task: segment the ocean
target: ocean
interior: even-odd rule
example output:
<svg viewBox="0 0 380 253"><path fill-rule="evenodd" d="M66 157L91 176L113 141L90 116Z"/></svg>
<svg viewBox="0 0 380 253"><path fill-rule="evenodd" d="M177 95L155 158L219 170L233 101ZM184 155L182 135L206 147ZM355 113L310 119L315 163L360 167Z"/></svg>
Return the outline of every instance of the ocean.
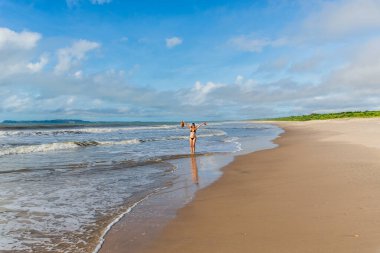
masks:
<svg viewBox="0 0 380 253"><path fill-rule="evenodd" d="M215 181L221 174L220 168L232 161L235 155L276 147L272 142L283 130L273 125L257 124L244 122L212 122L197 131L197 148L195 157L189 157L189 129L181 128L178 123L145 123L141 122L123 123L71 124L33 124L29 123L15 124L0 124L0 252L95 252L100 248L104 235L113 223L124 216L127 220L129 214L133 208L163 191L180 188L199 189ZM183 204L189 201L195 191L184 196L180 200ZM185 174L191 175L188 183Z"/></svg>

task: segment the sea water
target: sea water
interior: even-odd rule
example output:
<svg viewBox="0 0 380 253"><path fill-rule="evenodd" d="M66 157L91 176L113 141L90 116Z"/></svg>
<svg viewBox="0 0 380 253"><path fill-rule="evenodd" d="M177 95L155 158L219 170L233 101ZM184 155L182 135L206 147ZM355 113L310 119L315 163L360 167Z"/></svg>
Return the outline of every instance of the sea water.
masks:
<svg viewBox="0 0 380 253"><path fill-rule="evenodd" d="M188 130L173 123L134 123L69 124L65 125L24 124L18 125L6 124L0 125L0 252L93 252L99 246L105 231L118 219L147 198L171 187L181 180L181 175L178 171L181 159L189 159ZM276 126L244 122L214 122L197 130L197 155L204 165L199 167L209 175L205 182L210 183L219 176L221 163L215 166L210 164L214 160L223 160L216 157L231 157L235 154L246 153L275 146L271 141L283 131Z"/></svg>

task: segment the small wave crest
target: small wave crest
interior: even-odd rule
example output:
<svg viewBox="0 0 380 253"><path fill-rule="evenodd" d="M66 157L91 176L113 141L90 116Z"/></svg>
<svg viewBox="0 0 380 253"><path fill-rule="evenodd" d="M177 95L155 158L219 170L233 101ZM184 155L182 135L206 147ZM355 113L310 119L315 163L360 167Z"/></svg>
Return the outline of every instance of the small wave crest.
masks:
<svg viewBox="0 0 380 253"><path fill-rule="evenodd" d="M188 138L187 134L183 136L170 136L161 138L143 139L133 139L110 141L96 141L92 140L84 141L72 141L66 142L48 143L42 144L22 145L0 148L0 156L20 154L24 154L40 152L45 152L66 150L89 147L94 146L100 146L123 145L138 144L144 142L157 141L161 141L182 140ZM224 131L218 130L214 130L204 134L199 134L196 136L203 138L207 137L222 136L227 135Z"/></svg>
<svg viewBox="0 0 380 253"><path fill-rule="evenodd" d="M202 137L200 138L209 137L223 136L227 135L227 133L223 131L219 130L214 130L210 132L205 134L197 134L197 137ZM185 135L181 136L172 136L161 138L155 139L151 139L151 141L156 141L173 140L177 140L188 139L189 137L188 135Z"/></svg>
<svg viewBox="0 0 380 253"><path fill-rule="evenodd" d="M233 152L238 152L242 151L242 147L238 137L230 137L228 138L223 141L230 143L234 143L236 146L236 150Z"/></svg>
<svg viewBox="0 0 380 253"><path fill-rule="evenodd" d="M210 137L219 136L223 136L227 135L227 133L221 130L213 130L209 133L196 135L199 137Z"/></svg>
<svg viewBox="0 0 380 253"><path fill-rule="evenodd" d="M99 142L100 145L123 145L134 144L138 144L142 142L141 140L137 139L129 139L129 140L113 141L109 141Z"/></svg>
<svg viewBox="0 0 380 253"><path fill-rule="evenodd" d="M51 143L31 145L23 145L19 146L0 149L0 156L20 154L26 154L30 153L43 152L58 151L65 150L74 149L82 147L86 147L104 145L120 145L137 144L141 141L137 139L129 139L131 140L113 141L106 141L102 142L94 141L83 141L67 142Z"/></svg>
<svg viewBox="0 0 380 253"><path fill-rule="evenodd" d="M90 134L98 134L118 132L125 132L139 130L137 131L154 130L174 129L178 127L173 125L158 125L156 126L147 126L125 127L92 127L84 128L62 129L54 129L44 130L38 129L32 130L28 129L24 130L0 130L0 137L13 136L52 136L67 135Z"/></svg>
<svg viewBox="0 0 380 253"><path fill-rule="evenodd" d="M7 148L0 150L0 156L9 155L19 154L23 154L39 152L55 151L69 149L76 148L79 146L74 142L68 142L64 143L50 143L46 144L30 145L25 145L15 147Z"/></svg>

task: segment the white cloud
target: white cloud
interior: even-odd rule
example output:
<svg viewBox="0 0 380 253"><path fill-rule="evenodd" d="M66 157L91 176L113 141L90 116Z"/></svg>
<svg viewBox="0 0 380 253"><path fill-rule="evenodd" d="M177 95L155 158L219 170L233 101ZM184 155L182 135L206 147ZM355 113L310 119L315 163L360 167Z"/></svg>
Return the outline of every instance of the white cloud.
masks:
<svg viewBox="0 0 380 253"><path fill-rule="evenodd" d="M85 57L88 52L100 47L100 44L95 42L84 40L79 40L75 42L74 42L72 46L71 47L59 49L57 52L58 58L58 62L54 69L55 73L60 74L68 71L74 66L78 65Z"/></svg>
<svg viewBox="0 0 380 253"><path fill-rule="evenodd" d="M76 97L74 96L69 96L66 101L66 104L69 106L73 104L74 104L74 103L76 99Z"/></svg>
<svg viewBox="0 0 380 253"><path fill-rule="evenodd" d="M186 103L194 104L198 104L207 103L207 97L209 93L218 88L223 87L223 84L220 84L212 82L207 82L206 84L202 85L202 83L198 81L197 81L192 89L189 93L186 100L183 101Z"/></svg>
<svg viewBox="0 0 380 253"><path fill-rule="evenodd" d="M107 4L112 2L112 0L90 0L92 4L103 5L103 4Z"/></svg>
<svg viewBox="0 0 380 253"><path fill-rule="evenodd" d="M258 65L256 72L259 73L271 73L276 72L278 73L282 71L286 70L290 62L288 58L278 57L280 58L272 59L269 61L264 61Z"/></svg>
<svg viewBox="0 0 380 253"><path fill-rule="evenodd" d="M19 112L29 108L31 102L32 102L30 98L28 96L24 95L12 95L2 99L2 106L1 106L4 111Z"/></svg>
<svg viewBox="0 0 380 253"><path fill-rule="evenodd" d="M250 61L241 61L245 66L240 65L236 67L224 56L217 59L227 59L212 69L213 61L203 63L207 72L210 68L218 74L227 68L229 76L243 73L230 82L221 80L226 76L222 74L218 79L207 82L195 82L191 88L173 88L169 90L157 90L151 87L132 85L126 80L139 69L138 64L129 70L113 69L90 75L81 64L89 53L100 47L99 43L83 40L77 41L70 46L57 50L58 61L52 73L43 70L48 63L48 56L42 55L39 59L33 49L37 49L41 35L33 32L15 32L5 28L0 29L0 107L0 111L5 111L10 115L33 115L60 117L61 115L92 116L106 118L113 114L118 119L125 117L145 119L162 117L166 119L181 116L193 116L226 119L238 116L247 118L275 116L279 115L352 109L371 109L380 106L380 38L372 38L376 35L343 37L350 39L325 41L317 45L316 36L343 36L379 29L378 1L363 0L360 5L358 1L348 1L323 2L322 9L303 23L308 30L294 28L294 34L272 34L268 37L254 37L250 34L234 37L229 40L230 46L246 52L260 52L274 47L287 46L280 54L263 55L257 61L248 55ZM183 39L176 37L166 39L166 47L172 48L181 44ZM84 1L89 4L89 0L71 0L72 4ZM54 73L69 73L66 75L54 75ZM118 37L121 41L129 39ZM16 72L18 75L6 76ZM302 39L312 35L309 39Z"/></svg>
<svg viewBox="0 0 380 253"><path fill-rule="evenodd" d="M244 77L242 75L238 75L235 80L235 83L240 84L244 81Z"/></svg>
<svg viewBox="0 0 380 253"><path fill-rule="evenodd" d="M76 6L80 5L80 3L84 0L66 0L66 3L69 8L72 8ZM107 4L112 2L112 0L89 0L90 3L96 5L100 5Z"/></svg>
<svg viewBox="0 0 380 253"><path fill-rule="evenodd" d="M29 50L35 47L38 41L40 40L41 36L39 33L23 31L19 33L9 29L8 28L0 27L0 51L3 50L15 49L18 50Z"/></svg>
<svg viewBox="0 0 380 253"><path fill-rule="evenodd" d="M239 75L238 75L235 80L235 85L243 91L241 92L252 92L258 85L258 84L257 80L251 79L247 79L243 77L245 76Z"/></svg>
<svg viewBox="0 0 380 253"><path fill-rule="evenodd" d="M353 56L349 60L349 62L338 70L333 72L330 78L330 83L335 86L338 86L346 88L353 88L359 91L367 90L369 94L371 91L376 92L380 92L380 36L364 44L354 52ZM378 94L380 98L380 94Z"/></svg>
<svg viewBox="0 0 380 253"><path fill-rule="evenodd" d="M250 38L246 36L242 35L243 36L238 36L231 39L230 39L229 43L239 50L244 51L260 53L264 48L269 46L274 47L278 47L287 44L287 40L285 38L275 39L277 40L262 39L258 39Z"/></svg>
<svg viewBox="0 0 380 253"><path fill-rule="evenodd" d="M168 48L172 48L181 44L182 44L183 40L181 38L177 37L170 37L172 38L167 38L166 41L166 47Z"/></svg>
<svg viewBox="0 0 380 253"><path fill-rule="evenodd" d="M55 75L51 73L36 73L32 79L25 75L21 75L9 82L0 80L0 84L5 92L0 94L0 101L7 101L6 105L0 102L1 109L9 115L16 111L18 115L32 115L41 117L64 117L71 114L77 117L97 117L106 118L110 117L136 119L145 119L161 117L167 119L177 118L179 114L183 117L203 117L219 119L250 118L277 116L287 114L293 114L354 108L359 109L370 109L379 104L380 88L376 88L375 82L368 84L364 77L360 80L356 80L355 84L345 83L340 86L333 86L331 77L328 82L314 84L297 82L291 79L279 79L272 82L259 81L239 75L230 83L211 82L202 83L198 81L190 88L183 88L175 90L156 90L150 87L142 87L130 85L126 80L124 71L111 70L93 75L83 75L79 70L72 75ZM362 62L358 61L353 67L345 70L351 71ZM340 71L332 76L342 78ZM356 89L355 85L362 81L363 85ZM20 90L29 91L29 94L20 93ZM367 80L373 77L380 79L374 76L368 76ZM376 63L374 55L372 63Z"/></svg>
<svg viewBox="0 0 380 253"><path fill-rule="evenodd" d="M81 79L83 77L83 73L80 69L78 72L77 70L74 74L74 77L78 79Z"/></svg>
<svg viewBox="0 0 380 253"><path fill-rule="evenodd" d="M15 75L21 73L25 73L31 71L27 69L27 62L23 59L20 61L15 60L17 59L5 60L1 59L0 62L1 66L0 71L0 79L10 76Z"/></svg>
<svg viewBox="0 0 380 253"><path fill-rule="evenodd" d="M323 58L321 55L316 54L312 56L298 61L293 62L289 69L291 72L298 73L313 72L317 70L322 64L324 59Z"/></svg>
<svg viewBox="0 0 380 253"><path fill-rule="evenodd" d="M261 52L263 48L269 44L269 42L268 40L258 39L248 39L244 36L240 36L231 39L230 42L231 43L239 49L239 50L253 52Z"/></svg>
<svg viewBox="0 0 380 253"><path fill-rule="evenodd" d="M38 62L34 62L34 63L31 62L27 64L27 68L32 72L37 72L41 71L48 62L48 58L46 54L45 54L41 56Z"/></svg>
<svg viewBox="0 0 380 253"><path fill-rule="evenodd" d="M380 0L339 0L341 1L329 2L323 2L321 10L311 16L306 20L304 25L307 33L311 34L313 36L338 37L348 35L373 29L380 29Z"/></svg>
<svg viewBox="0 0 380 253"><path fill-rule="evenodd" d="M47 57L44 55L41 56L38 62L32 62L35 58L35 53L38 43L42 36L38 33L25 31L17 32L10 29L2 27L0 30L0 79L5 77L19 74L24 73L32 73L40 71L47 63Z"/></svg>
<svg viewBox="0 0 380 253"><path fill-rule="evenodd" d="M212 90L218 87L219 87L219 85L212 82L209 82L204 85L202 85L200 81L197 81L194 86L194 91L197 92L202 95L206 95L208 93Z"/></svg>

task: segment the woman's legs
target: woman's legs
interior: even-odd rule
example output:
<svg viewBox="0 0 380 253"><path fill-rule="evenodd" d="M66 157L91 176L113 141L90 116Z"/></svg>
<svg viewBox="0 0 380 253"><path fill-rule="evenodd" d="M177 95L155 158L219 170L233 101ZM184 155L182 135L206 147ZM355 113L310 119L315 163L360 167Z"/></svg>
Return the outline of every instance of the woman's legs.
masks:
<svg viewBox="0 0 380 253"><path fill-rule="evenodd" d="M190 149L191 153L195 153L195 148L196 138L190 138L189 141L190 145Z"/></svg>
<svg viewBox="0 0 380 253"><path fill-rule="evenodd" d="M191 153L193 153L193 139L189 138L190 150Z"/></svg>

